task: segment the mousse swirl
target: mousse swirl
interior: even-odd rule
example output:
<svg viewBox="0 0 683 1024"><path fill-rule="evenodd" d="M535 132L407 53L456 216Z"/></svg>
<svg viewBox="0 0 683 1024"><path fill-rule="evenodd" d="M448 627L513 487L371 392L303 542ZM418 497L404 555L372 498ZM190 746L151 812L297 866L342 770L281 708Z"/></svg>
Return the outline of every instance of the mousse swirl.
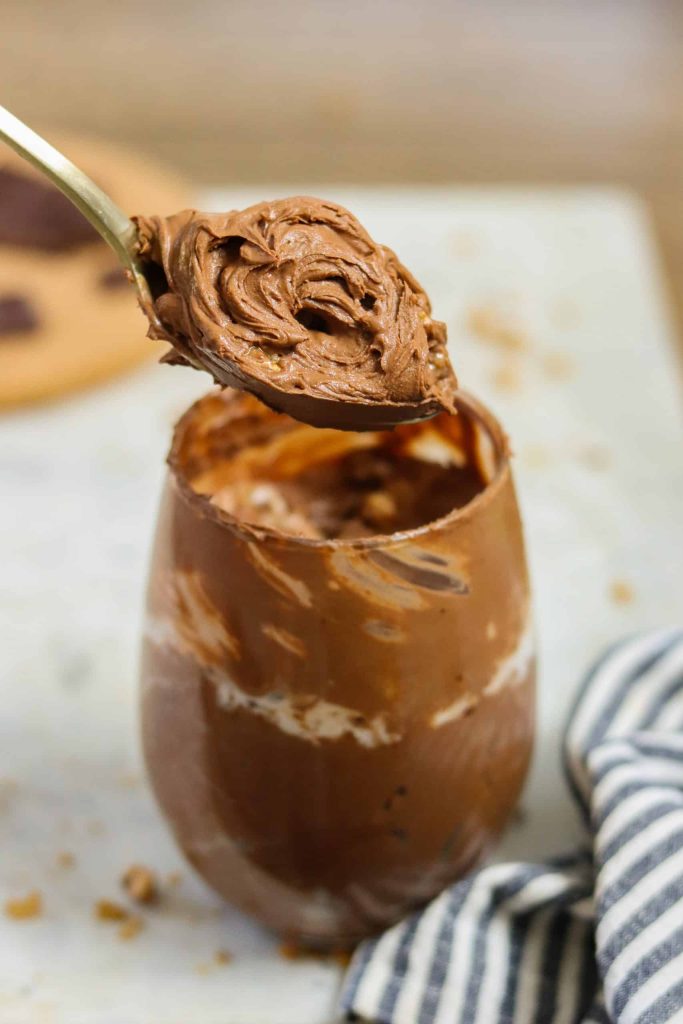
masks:
<svg viewBox="0 0 683 1024"><path fill-rule="evenodd" d="M190 209L169 217L138 217L140 256L164 270L152 310L147 310L151 336L169 341L175 347L167 360L194 364L210 371L219 383L249 390L272 406L311 423L355 428L421 418L451 407L456 383L447 355L445 324L432 319L429 298L391 250L375 243L352 214L334 203L308 197L293 197L223 214L203 214Z"/></svg>

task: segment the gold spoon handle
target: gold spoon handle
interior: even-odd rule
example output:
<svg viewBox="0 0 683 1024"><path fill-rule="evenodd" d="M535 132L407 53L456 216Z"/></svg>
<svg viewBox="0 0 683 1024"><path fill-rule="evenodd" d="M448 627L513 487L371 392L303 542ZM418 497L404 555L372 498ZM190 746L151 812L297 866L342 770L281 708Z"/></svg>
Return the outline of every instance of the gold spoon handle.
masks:
<svg viewBox="0 0 683 1024"><path fill-rule="evenodd" d="M0 138L50 179L82 213L111 247L126 270L130 271L143 301L150 298L148 285L137 256L137 233L135 225L116 203L85 174L55 148L6 109L0 105Z"/></svg>

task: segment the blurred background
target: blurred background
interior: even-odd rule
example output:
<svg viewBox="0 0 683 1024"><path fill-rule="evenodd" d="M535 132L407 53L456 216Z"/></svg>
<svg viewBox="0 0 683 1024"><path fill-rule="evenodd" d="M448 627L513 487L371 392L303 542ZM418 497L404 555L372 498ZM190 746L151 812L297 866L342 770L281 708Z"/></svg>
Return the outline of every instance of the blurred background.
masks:
<svg viewBox="0 0 683 1024"><path fill-rule="evenodd" d="M683 620L683 572L680 537L683 520L683 410L670 344L683 346L662 297L660 261L680 326L683 313L683 0L10 0L0 0L0 102L39 131L65 148L128 211L171 213L196 199L220 210L306 188L348 204L377 239L392 245L427 288L437 316L447 322L457 373L493 409L511 433L536 599L541 675L536 763L523 806L500 856L531 859L575 845L581 833L568 810L557 752L566 709L589 660L619 635ZM210 381L196 371L150 365L160 352L144 337L145 323L105 243L59 237L52 249L36 242L36 228L61 222L38 180L14 194L10 150L0 149L0 306L0 815L4 815L0 883L0 1023L137 1020L208 1022L219 1005L225 1024L316 1024L331 1019L339 971L334 964L285 962L273 941L226 907L183 867L145 785L138 740L137 668L147 564L172 423ZM103 897L121 898L118 878L133 861L183 881L144 917L146 932L132 946L91 912ZM1 911L4 899L36 916L26 928ZM365 185L449 186L443 189L365 191ZM211 974L216 950L226 949L235 962ZM146 360L139 373L116 376ZM15 177L28 172L16 157Z"/></svg>
<svg viewBox="0 0 683 1024"><path fill-rule="evenodd" d="M102 134L164 159L203 184L314 182L617 182L636 188L651 206L679 312L683 312L683 8L678 0L460 0L379 0L373 4L355 0L206 0L103 3L90 0L1 0L0 87L5 104L36 126Z"/></svg>

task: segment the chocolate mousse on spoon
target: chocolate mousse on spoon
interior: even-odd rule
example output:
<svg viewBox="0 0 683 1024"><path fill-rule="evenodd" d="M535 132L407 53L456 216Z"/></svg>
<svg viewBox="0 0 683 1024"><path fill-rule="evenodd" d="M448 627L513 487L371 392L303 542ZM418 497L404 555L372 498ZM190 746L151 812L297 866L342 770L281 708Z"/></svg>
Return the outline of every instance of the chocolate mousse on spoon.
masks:
<svg viewBox="0 0 683 1024"><path fill-rule="evenodd" d="M385 428L452 410L456 382L446 352L446 325L432 318L428 296L391 250L374 242L355 217L340 205L302 195L256 205L226 214L206 214L188 210L167 218L134 217L139 233L139 255L151 281L156 281L153 308L145 307L150 323L150 336L167 340L174 346L166 361L191 364L209 370L219 384L247 390L274 408L315 426L360 430Z"/></svg>
<svg viewBox="0 0 683 1024"><path fill-rule="evenodd" d="M80 210L114 250L138 291L139 301L150 322L149 336L169 341L174 348L165 361L189 364L209 371L219 384L247 390L275 409L315 426L358 430L387 428L454 410L457 383L447 355L445 324L432 319L428 296L391 250L374 242L353 215L336 204L305 196L260 203L241 211L211 215L188 209L169 217L135 217L131 219L77 167L4 108L0 108L0 137L48 176Z"/></svg>

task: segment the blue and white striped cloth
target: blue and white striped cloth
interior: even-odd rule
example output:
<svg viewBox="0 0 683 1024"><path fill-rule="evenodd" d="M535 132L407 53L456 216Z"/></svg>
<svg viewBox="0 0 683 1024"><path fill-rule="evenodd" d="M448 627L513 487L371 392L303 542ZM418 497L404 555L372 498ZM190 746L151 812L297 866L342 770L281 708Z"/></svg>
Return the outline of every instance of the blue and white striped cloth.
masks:
<svg viewBox="0 0 683 1024"><path fill-rule="evenodd" d="M683 1020L683 630L666 630L633 638L611 648L588 674L568 723L563 749L568 782L590 829L591 845L586 851L538 864L512 863L487 867L449 888L424 909L376 939L363 943L354 956L341 995L341 1009L349 1018L392 1024L659 1024Z"/></svg>

